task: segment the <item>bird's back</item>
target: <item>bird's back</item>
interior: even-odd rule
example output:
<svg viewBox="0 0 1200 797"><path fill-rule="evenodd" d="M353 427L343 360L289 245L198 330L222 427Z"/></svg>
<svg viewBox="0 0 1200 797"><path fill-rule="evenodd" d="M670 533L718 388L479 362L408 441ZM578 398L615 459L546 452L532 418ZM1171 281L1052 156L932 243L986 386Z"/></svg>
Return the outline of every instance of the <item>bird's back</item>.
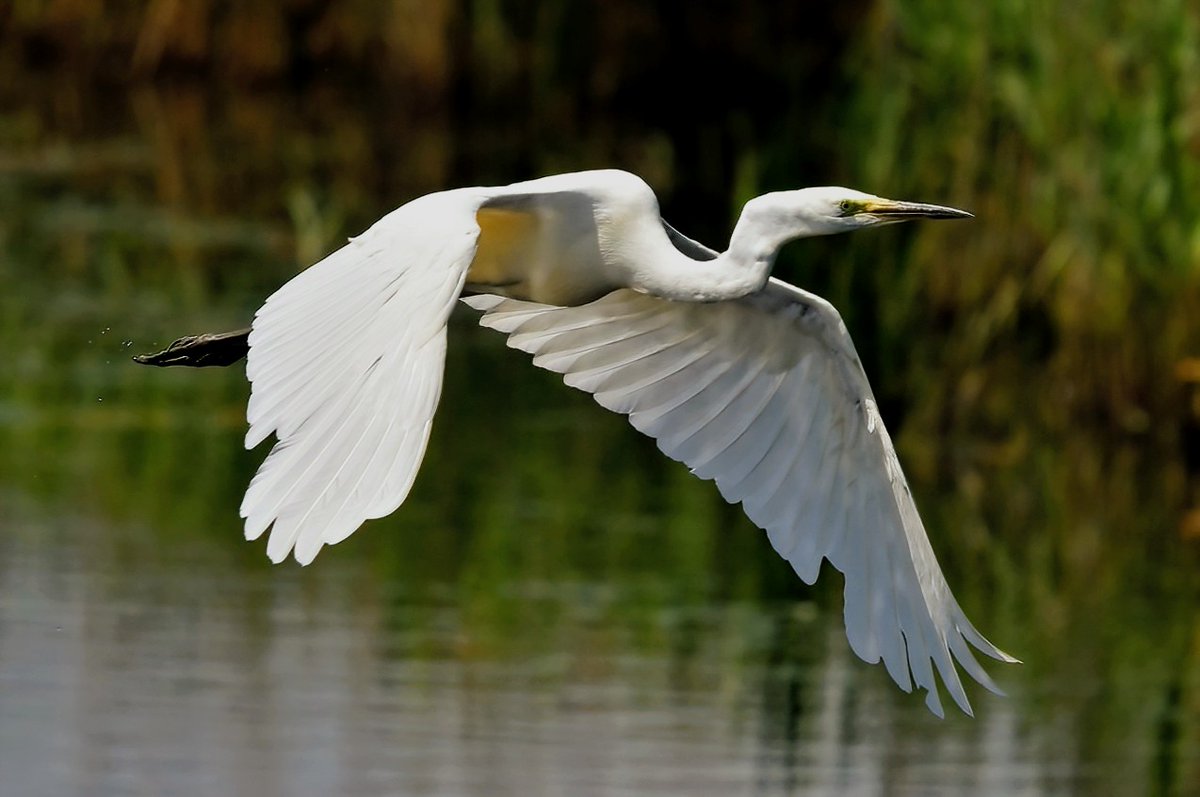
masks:
<svg viewBox="0 0 1200 797"><path fill-rule="evenodd" d="M666 241L659 217L657 198L650 187L638 176L618 170L598 170L541 178L491 190L474 215L479 228L478 247L467 276L468 289L561 306L573 306L591 301L617 288L628 285L631 266L643 254L645 238L660 246Z"/></svg>

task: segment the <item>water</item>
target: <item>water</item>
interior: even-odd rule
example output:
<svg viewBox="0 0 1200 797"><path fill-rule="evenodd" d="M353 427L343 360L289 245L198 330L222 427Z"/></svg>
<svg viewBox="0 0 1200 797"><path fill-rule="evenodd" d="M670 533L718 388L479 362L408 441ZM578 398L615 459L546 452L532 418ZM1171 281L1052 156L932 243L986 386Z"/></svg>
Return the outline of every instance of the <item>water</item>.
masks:
<svg viewBox="0 0 1200 797"><path fill-rule="evenodd" d="M273 286L399 199L455 182L471 165L446 139L472 152L471 132L434 118L397 131L386 108L374 115L334 89L301 96L140 90L96 99L53 85L32 108L0 117L11 154L0 167L0 341L6 362L0 380L0 764L4 794L714 794L1200 794L1200 651L1194 547L1179 534L1190 475L1171 445L1104 429L1039 427L1022 414L1020 397L1041 395L1040 369L1006 360L979 378L1003 386L1001 423L1023 431L1003 440L983 429L940 433L913 410L900 446L949 581L979 628L1028 663L990 669L1011 697L971 690L978 717L939 720L848 651L840 619L840 577L827 570L816 589L805 589L743 517L637 434L461 317L454 320L445 395L424 470L406 507L321 555L314 567L270 566L259 545L241 542L236 505L263 452L241 451L246 384L239 371L156 371L127 362L181 334L239 327ZM639 145L618 129L600 161ZM387 138L393 159L378 165L370 141ZM515 180L516 165L489 167ZM881 357L864 335L867 361Z"/></svg>
<svg viewBox="0 0 1200 797"><path fill-rule="evenodd" d="M5 545L0 680L6 698L0 718L1 764L13 794L234 793L277 794L741 794L949 794L972 788L1005 793L1057 793L1083 774L1053 762L1054 739L1022 726L1017 703L987 700L980 720L935 721L914 701L894 701L889 685L857 663L845 648L838 624L812 610L737 604L657 608L631 620L612 613L622 588L596 584L512 584L501 598L532 619L548 612L556 618L501 638L454 595L453 584L421 596L364 574L365 560L323 562L319 569L238 571L220 551L161 551L148 538L133 542L124 557L90 556L85 543L40 544L23 536ZM113 531L78 519L71 526L99 536ZM26 526L31 537L54 536L50 526Z"/></svg>

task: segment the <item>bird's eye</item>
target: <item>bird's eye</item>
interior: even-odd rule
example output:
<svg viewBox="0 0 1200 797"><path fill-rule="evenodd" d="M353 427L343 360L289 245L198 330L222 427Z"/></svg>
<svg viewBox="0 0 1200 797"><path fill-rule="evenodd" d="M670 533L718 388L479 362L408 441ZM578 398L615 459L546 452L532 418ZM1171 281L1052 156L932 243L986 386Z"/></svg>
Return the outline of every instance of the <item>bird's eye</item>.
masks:
<svg viewBox="0 0 1200 797"><path fill-rule="evenodd" d="M847 215L852 211L853 205L850 200L841 200L838 206L842 214L843 215Z"/></svg>

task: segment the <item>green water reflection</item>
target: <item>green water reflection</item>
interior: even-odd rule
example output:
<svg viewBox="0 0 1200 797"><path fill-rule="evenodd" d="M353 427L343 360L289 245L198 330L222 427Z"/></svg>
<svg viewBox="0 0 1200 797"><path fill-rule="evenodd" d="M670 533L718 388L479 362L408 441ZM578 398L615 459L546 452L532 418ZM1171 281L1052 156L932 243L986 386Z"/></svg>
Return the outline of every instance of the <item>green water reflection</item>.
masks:
<svg viewBox="0 0 1200 797"><path fill-rule="evenodd" d="M1061 162L1034 158L1057 131L1060 104L1028 75L1054 66L1061 40L1033 38L1026 54L1009 52L1003 26L992 33L1003 108L961 100L985 88L927 81L906 47L972 72L975 53L910 31L997 21L925 18L925 3L907 3L850 58L868 67L890 53L894 82L864 77L844 105L822 101L817 122L858 120L838 136L839 161L789 153L795 119L740 141L726 118L692 124L694 140L644 124L631 111L585 134L559 102L535 120L493 109L483 126L440 105L418 116L337 82L237 91L190 84L97 90L25 73L20 103L0 115L0 481L0 766L37 794L147 782L217 792L604 793L1200 793L1200 557L1187 513L1196 500L1195 413L1170 367L1197 349L1194 199L1181 188L1197 168L1186 138L1144 144L1168 176L1144 188L1117 163L1145 127L1122 127L1127 105L1092 112L1118 149L1108 161L1102 142L1069 147ZM978 627L1027 663L993 670L1011 698L972 693L979 717L938 721L845 649L836 574L806 590L747 520L628 427L474 326L468 311L455 318L443 402L423 470L408 504L303 569L269 566L259 545L241 543L236 507L262 453L241 450L247 387L240 371L154 371L127 360L180 334L241 326L271 289L393 205L431 189L604 164L642 171L661 189L667 216L687 233L719 245L740 198L765 188L839 179L874 191L973 207L980 220L954 229L892 230L795 247L780 269L841 305L878 389L948 578ZM1181 54L1157 77L1195 81L1198 66ZM702 140L719 141L720 166L690 167ZM1099 190L1069 190L1084 164L1101 164ZM986 181L985 156L1013 165ZM1179 211L1164 223L1157 190ZM995 140L992 152L964 150L974 140ZM1088 41L1083 23L1064 34Z"/></svg>

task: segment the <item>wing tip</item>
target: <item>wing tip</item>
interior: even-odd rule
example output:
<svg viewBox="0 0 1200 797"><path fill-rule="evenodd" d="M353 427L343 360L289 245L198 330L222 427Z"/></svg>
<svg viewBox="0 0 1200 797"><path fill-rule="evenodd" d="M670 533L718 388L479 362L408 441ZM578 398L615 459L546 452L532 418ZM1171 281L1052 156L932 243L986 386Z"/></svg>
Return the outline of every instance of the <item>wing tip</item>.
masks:
<svg viewBox="0 0 1200 797"><path fill-rule="evenodd" d="M945 719L945 712L936 686L932 686L927 691L925 702L926 708L939 719Z"/></svg>
<svg viewBox="0 0 1200 797"><path fill-rule="evenodd" d="M252 422L250 427L246 432L243 443L246 450L253 450L267 438L273 430L267 427L266 423L260 424L256 424Z"/></svg>
<svg viewBox="0 0 1200 797"><path fill-rule="evenodd" d="M1013 664L1024 664L1023 660L1021 660L997 648L996 649L993 658L1004 663Z"/></svg>
<svg viewBox="0 0 1200 797"><path fill-rule="evenodd" d="M505 297L491 294L476 294L472 295L459 297L461 302L478 311L486 312L496 307L505 301Z"/></svg>
<svg viewBox="0 0 1200 797"><path fill-rule="evenodd" d="M297 542L292 551L293 557L297 563L303 567L307 566L313 562L325 543L323 539L316 539L315 541L301 540Z"/></svg>

